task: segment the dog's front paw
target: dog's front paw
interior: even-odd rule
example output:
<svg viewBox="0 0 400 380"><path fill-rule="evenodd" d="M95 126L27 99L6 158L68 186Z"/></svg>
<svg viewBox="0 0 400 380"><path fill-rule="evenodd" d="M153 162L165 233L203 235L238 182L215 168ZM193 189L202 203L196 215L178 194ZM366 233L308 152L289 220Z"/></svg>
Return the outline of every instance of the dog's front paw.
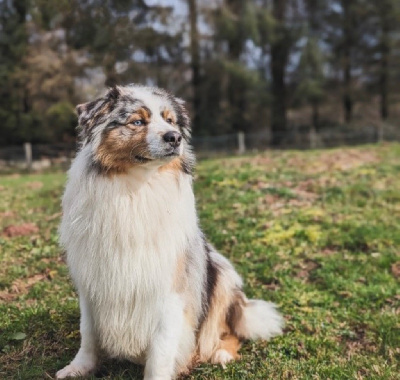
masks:
<svg viewBox="0 0 400 380"><path fill-rule="evenodd" d="M85 376L89 375L94 369L94 365L75 364L71 363L64 368L57 372L56 377L56 379L60 379L76 377Z"/></svg>

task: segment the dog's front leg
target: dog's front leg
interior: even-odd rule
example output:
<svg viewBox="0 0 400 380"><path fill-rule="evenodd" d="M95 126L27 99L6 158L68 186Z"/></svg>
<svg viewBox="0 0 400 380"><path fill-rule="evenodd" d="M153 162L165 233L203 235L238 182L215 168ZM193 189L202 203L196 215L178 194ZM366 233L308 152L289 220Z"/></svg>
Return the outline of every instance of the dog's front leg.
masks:
<svg viewBox="0 0 400 380"><path fill-rule="evenodd" d="M175 372L176 361L178 353L178 347L183 328L183 312L184 306L183 301L180 295L175 293L169 295L165 301L163 311L161 314L161 319L148 351L144 375L144 380L170 380L174 378Z"/></svg>
<svg viewBox="0 0 400 380"><path fill-rule="evenodd" d="M56 377L58 379L62 379L70 377L86 376L91 373L95 369L97 362L96 341L93 327L93 323L90 308L84 296L79 295L81 318L80 324L81 342L81 346L77 354L71 363L61 370L57 372Z"/></svg>

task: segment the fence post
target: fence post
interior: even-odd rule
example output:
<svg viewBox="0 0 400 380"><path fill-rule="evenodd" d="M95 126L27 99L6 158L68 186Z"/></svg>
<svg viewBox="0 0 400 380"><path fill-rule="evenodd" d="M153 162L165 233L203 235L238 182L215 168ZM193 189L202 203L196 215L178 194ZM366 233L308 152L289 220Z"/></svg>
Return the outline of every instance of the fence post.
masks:
<svg viewBox="0 0 400 380"><path fill-rule="evenodd" d="M244 154L246 150L245 143L245 136L244 132L239 132L237 133L238 147L238 153L240 154Z"/></svg>
<svg viewBox="0 0 400 380"><path fill-rule="evenodd" d="M310 149L316 149L317 147L317 137L316 130L314 126L313 126L310 128L309 135Z"/></svg>
<svg viewBox="0 0 400 380"><path fill-rule="evenodd" d="M383 122L379 122L376 127L377 129L377 142L379 143L383 141L384 139L384 124Z"/></svg>
<svg viewBox="0 0 400 380"><path fill-rule="evenodd" d="M24 148L26 164L28 170L31 171L32 167L32 148L31 143L27 142L28 143L24 143Z"/></svg>

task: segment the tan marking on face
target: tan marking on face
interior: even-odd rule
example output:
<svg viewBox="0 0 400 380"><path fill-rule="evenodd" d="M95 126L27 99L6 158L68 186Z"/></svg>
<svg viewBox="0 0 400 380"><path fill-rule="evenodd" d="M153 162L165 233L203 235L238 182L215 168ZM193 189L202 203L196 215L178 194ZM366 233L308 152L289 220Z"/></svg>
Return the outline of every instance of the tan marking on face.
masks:
<svg viewBox="0 0 400 380"><path fill-rule="evenodd" d="M170 119L172 120L172 124L175 124L176 122L176 118L175 113L168 109L166 109L161 112L161 115L166 122L169 118Z"/></svg>
<svg viewBox="0 0 400 380"><path fill-rule="evenodd" d="M129 125L135 121L139 120L143 120L146 125L150 122L151 118L151 115L148 109L144 107L142 107L133 113L128 120L127 123Z"/></svg>
<svg viewBox="0 0 400 380"><path fill-rule="evenodd" d="M123 130L124 127L113 129L107 132L102 141L96 153L96 158L101 165L108 174L117 174L126 173L129 168L140 163L135 163L134 158L136 156L140 156L145 157L149 155L146 139L147 131L147 127L143 126L133 127L135 126L130 126L130 131L128 132Z"/></svg>

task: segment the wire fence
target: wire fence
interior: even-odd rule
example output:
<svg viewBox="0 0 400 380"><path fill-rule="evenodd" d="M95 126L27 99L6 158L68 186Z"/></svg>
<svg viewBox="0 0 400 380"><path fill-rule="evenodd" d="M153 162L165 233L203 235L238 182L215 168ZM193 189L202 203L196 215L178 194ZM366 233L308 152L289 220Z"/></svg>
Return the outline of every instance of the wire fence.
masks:
<svg viewBox="0 0 400 380"><path fill-rule="evenodd" d="M317 132L309 128L298 127L274 137L274 146L271 132L267 130L254 133L241 133L202 137L193 137L192 142L196 155L200 158L259 152L271 149L316 149L376 143L386 141L400 141L400 128L386 125L375 126L371 125L353 130L335 128L323 130ZM77 147L76 143L40 144L33 144L27 143L21 146L13 146L0 148L0 171L5 172L28 169L34 171L39 171L54 167L68 168L76 153Z"/></svg>

